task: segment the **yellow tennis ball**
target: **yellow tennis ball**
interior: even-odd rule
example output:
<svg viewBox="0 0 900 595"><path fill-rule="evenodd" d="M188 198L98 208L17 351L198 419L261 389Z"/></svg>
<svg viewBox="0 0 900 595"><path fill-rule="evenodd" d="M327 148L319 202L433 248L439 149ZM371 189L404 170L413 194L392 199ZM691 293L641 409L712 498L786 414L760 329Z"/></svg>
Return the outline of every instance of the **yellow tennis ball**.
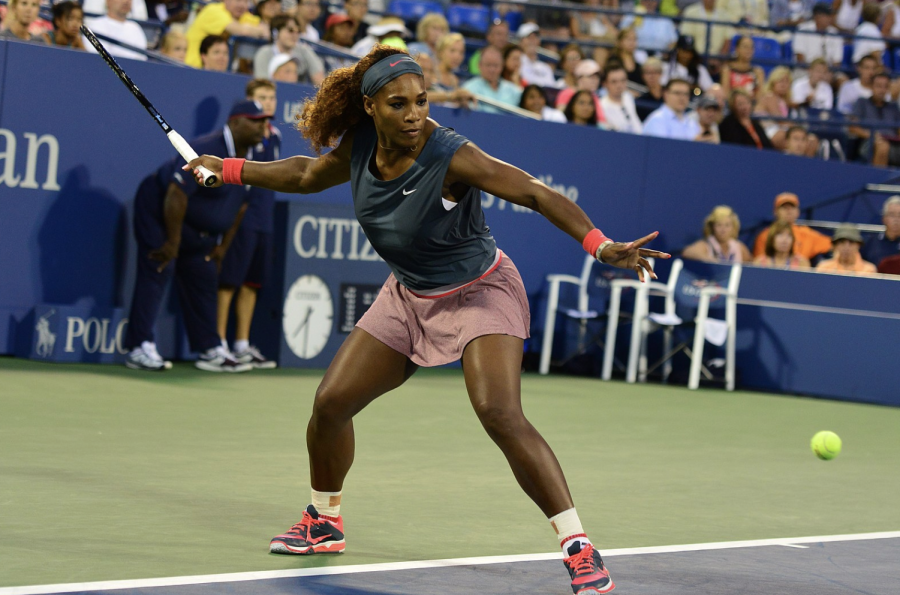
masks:
<svg viewBox="0 0 900 595"><path fill-rule="evenodd" d="M811 448L818 458L825 460L829 460L834 458L841 452L842 442L839 436L833 432L829 431L820 431L814 435L811 441Z"/></svg>

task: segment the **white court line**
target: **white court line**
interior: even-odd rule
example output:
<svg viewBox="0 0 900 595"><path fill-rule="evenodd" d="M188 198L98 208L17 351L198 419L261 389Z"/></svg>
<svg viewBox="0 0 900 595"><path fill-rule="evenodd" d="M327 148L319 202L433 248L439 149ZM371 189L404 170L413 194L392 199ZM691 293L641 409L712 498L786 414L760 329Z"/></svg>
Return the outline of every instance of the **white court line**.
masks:
<svg viewBox="0 0 900 595"><path fill-rule="evenodd" d="M561 551L550 553L479 557L341 566L332 567L190 576L27 586L0 588L0 595L36 595L90 591L146 588L289 578L450 567L553 560L561 559ZM604 557L717 550L753 547L778 546L801 547L796 544L870 540L900 538L900 531L886 532L739 541L602 550Z"/></svg>

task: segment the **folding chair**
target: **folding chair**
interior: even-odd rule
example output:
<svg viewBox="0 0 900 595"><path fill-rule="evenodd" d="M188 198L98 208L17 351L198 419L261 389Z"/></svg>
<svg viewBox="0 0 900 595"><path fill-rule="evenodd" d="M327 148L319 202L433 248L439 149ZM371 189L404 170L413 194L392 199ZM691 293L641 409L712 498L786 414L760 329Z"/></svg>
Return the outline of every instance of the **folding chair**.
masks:
<svg viewBox="0 0 900 595"><path fill-rule="evenodd" d="M649 374L664 365L663 379L667 379L671 369L671 361L674 356L683 351L691 362L688 385L692 390L698 387L701 373L707 380L713 380L713 375L703 362L704 345L707 340L719 346L726 345L725 367L726 371L726 390L734 390L735 333L736 329L736 300L742 269L739 263L727 268L717 265L702 265L715 267L709 275L725 281L699 279L694 273L679 269L677 279L665 285L673 291L667 295L666 310L660 314L641 312L641 324L636 324L638 330L632 333L630 362L637 360L637 372L632 362L629 367L632 380L637 377L643 383ZM646 353L646 335L660 328L667 334L662 357L648 368ZM710 302L718 296L725 297L725 321L709 318ZM675 329L693 327L693 338L685 340L675 347L671 348L671 337ZM688 318L686 310L691 311L692 318ZM677 315L679 308L684 317Z"/></svg>
<svg viewBox="0 0 900 595"><path fill-rule="evenodd" d="M667 282L651 281L642 283L637 279L617 279L610 282L611 289L604 357L602 372L602 379L607 380L611 379L615 343L620 312L621 295L624 288L631 288L635 290L635 300L632 321L631 337L626 375L626 382L633 383L637 380L639 366L642 370L641 381L646 381L646 344L647 336L650 332L649 319L649 296L660 296L665 298L664 316L669 319L675 316L675 293L680 273L683 267L683 260L677 259L673 261ZM667 328L664 334L664 348L667 353L671 349L672 329ZM671 363L666 360L663 375L665 381L671 372Z"/></svg>
<svg viewBox="0 0 900 595"><path fill-rule="evenodd" d="M567 357L564 362L584 352L595 339L587 340L587 323L592 320L596 320L604 316L600 310L590 308L591 297L597 297L597 288L605 288L603 283L596 282L596 276L592 276L596 259L586 254L580 275L554 274L546 276L549 286L539 367L539 374L547 374L549 371L557 318L560 313L570 320L577 320L579 324L577 349L574 354ZM577 289L577 308L560 308L560 296L562 285L574 285Z"/></svg>
<svg viewBox="0 0 900 595"><path fill-rule="evenodd" d="M732 264L727 287L715 286L707 286L700 289L700 300L697 313L689 378L688 388L693 390L698 388L703 358L704 345L707 339L706 332L710 319L708 318L710 301L714 296L725 296L725 325L727 334L726 341L725 372L726 390L733 391L735 386L736 314L737 297L742 271L742 264Z"/></svg>

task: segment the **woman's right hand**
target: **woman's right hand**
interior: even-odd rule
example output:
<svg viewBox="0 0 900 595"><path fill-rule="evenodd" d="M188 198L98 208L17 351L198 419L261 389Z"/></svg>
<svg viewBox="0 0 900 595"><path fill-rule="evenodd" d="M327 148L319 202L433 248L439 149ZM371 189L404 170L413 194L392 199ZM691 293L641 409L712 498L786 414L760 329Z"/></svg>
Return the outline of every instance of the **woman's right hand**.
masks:
<svg viewBox="0 0 900 595"><path fill-rule="evenodd" d="M197 168L201 165L213 173L216 177L216 182L211 186L207 186L213 188L223 185L223 159L214 156L206 155L202 155L181 168L185 171L192 171L195 181L201 186L207 187L204 183L203 177Z"/></svg>

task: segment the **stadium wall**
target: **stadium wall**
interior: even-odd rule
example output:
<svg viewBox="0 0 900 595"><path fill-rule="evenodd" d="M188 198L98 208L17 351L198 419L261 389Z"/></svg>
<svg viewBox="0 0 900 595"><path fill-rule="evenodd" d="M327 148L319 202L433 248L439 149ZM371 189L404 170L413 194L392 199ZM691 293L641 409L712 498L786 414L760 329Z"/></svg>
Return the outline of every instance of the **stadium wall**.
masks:
<svg viewBox="0 0 900 595"><path fill-rule="evenodd" d="M133 279L135 248L130 229L131 206L138 181L175 153L164 136L98 56L84 53L6 41L0 43L0 304L0 354L15 351L17 322L39 304L77 305L86 311L127 308ZM772 199L780 191L791 190L808 203L859 190L864 184L890 180L893 172L852 164L829 163L725 146L717 147L614 133L434 107L431 115L443 125L453 127L493 155L522 167L577 202L609 236L630 239L657 229L662 233L655 246L675 252L699 236L702 219L716 204L729 204L738 211L745 231L770 219ZM123 66L173 127L189 139L222 125L230 105L244 94L245 77L125 60ZM542 325L546 273L579 271L583 255L579 246L534 213L485 195L483 207L500 247L514 259L523 275L531 303L536 339ZM282 155L310 153L290 124L291 116L312 88L280 85L277 118L285 138ZM173 302L169 299L161 318L159 343L165 354L186 355ZM280 196L300 204L349 206L347 185L312 196ZM831 207L835 219L877 223L871 205L852 202ZM854 294L856 279L839 279L834 290ZM818 393L775 381L774 389Z"/></svg>

